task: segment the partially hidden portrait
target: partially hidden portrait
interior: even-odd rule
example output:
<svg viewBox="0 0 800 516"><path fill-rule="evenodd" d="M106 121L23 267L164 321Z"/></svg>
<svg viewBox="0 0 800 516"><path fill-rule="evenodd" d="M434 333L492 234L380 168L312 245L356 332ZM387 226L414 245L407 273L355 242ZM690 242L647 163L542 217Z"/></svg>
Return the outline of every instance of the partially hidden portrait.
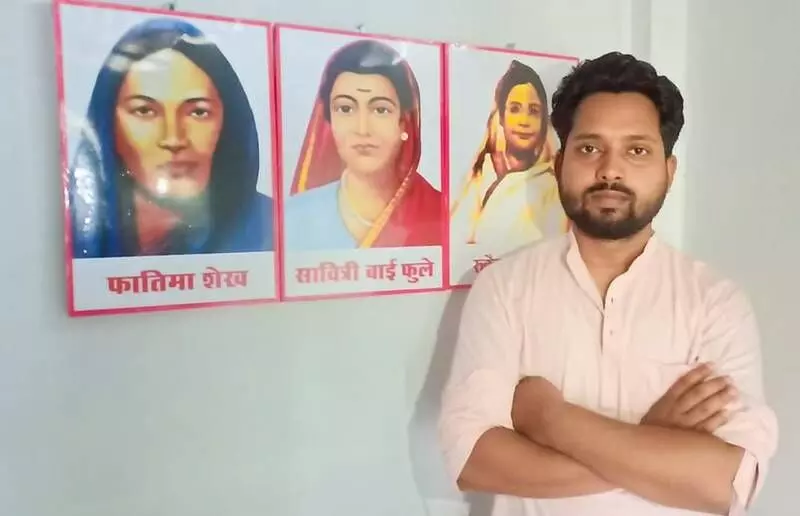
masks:
<svg viewBox="0 0 800 516"><path fill-rule="evenodd" d="M76 297L82 287L96 292L99 285L80 285L84 282L102 282L106 295L117 301L136 296L144 304L171 304L171 299L198 302L243 297L274 297L274 260L269 256L275 248L272 163L270 146L267 44L267 27L251 27L242 36L229 29L232 23L204 21L208 33L195 22L180 17L135 13L116 8L93 8L64 3L61 7L63 105L68 121L66 192L71 257L75 268ZM247 273L263 288L247 289L253 284L238 278L227 294L202 292L201 272L207 267L220 272L224 267ZM168 281L155 274L190 274L197 269L198 283ZM108 274L118 272L126 278L143 276L129 285L112 287ZM223 41L231 52L252 52L248 59L238 54L238 67L222 48ZM246 63L261 73L248 72L249 89L239 75ZM261 59L253 59L252 42L262 45ZM93 259L109 260L106 264L92 267ZM102 306L97 292L91 296ZM97 277L90 269L102 268ZM257 90L255 102L248 96Z"/></svg>
<svg viewBox="0 0 800 516"><path fill-rule="evenodd" d="M452 48L449 53L450 72L452 77L449 99L450 115L450 228L451 284L471 284L479 271L516 249L568 230L568 222L560 201L554 171L554 160L559 147L558 139L549 122L549 94L574 62L570 59L510 54L504 51L462 48Z"/></svg>
<svg viewBox="0 0 800 516"><path fill-rule="evenodd" d="M414 44L395 44L377 39L350 37L309 30L302 39L296 31L279 28L281 84L284 195L283 238L287 263L294 264L298 256L312 258L308 265L338 256L350 263L349 286L342 286L345 292L410 288L399 283L404 262L425 264L423 285L441 285L441 248L446 230L446 207L441 189L441 51L434 45L417 44L421 49L414 53ZM397 263L392 281L365 272L374 259ZM314 92L298 89L292 82L301 78L319 86ZM303 282L291 266L288 277ZM304 128L297 124L297 118L307 122ZM410 286L420 288L419 278ZM333 293L333 287L318 290ZM405 48L407 56L397 48Z"/></svg>

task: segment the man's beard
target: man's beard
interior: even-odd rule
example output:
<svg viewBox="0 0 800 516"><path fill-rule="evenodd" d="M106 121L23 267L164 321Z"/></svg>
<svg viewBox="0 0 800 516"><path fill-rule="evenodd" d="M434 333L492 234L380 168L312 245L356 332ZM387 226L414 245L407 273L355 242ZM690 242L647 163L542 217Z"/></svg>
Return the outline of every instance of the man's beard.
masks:
<svg viewBox="0 0 800 516"><path fill-rule="evenodd" d="M638 233L648 226L659 212L666 198L667 188L663 189L659 196L637 209L636 196L633 192L623 185L615 183L598 183L588 189L579 197L566 193L559 187L559 193L566 215L580 231L590 237L602 240L620 240L628 238ZM608 212L608 217L594 215L585 207L587 199L592 193L604 191L604 190L625 193L629 198L627 207L622 206L616 209L600 210ZM622 217L615 216L617 211L625 208L628 212Z"/></svg>

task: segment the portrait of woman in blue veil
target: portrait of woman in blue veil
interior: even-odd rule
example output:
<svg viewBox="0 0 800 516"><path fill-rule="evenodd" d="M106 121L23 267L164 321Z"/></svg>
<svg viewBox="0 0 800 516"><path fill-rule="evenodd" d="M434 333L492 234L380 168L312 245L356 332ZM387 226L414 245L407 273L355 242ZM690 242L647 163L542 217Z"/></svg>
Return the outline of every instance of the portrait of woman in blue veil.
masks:
<svg viewBox="0 0 800 516"><path fill-rule="evenodd" d="M132 27L115 44L98 73L84 119L80 139L69 162L67 189L73 258L94 258L272 251L274 247L273 199L257 190L260 161L259 145L269 145L259 136L253 110L238 75L219 48L191 23L173 18L151 18Z"/></svg>

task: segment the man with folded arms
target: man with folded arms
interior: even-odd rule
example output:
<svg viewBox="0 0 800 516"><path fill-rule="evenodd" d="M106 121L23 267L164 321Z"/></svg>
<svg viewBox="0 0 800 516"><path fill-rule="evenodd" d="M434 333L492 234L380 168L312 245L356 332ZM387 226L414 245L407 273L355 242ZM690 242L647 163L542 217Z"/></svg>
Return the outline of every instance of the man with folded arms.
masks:
<svg viewBox="0 0 800 516"><path fill-rule="evenodd" d="M562 82L553 98L552 122L562 142L555 166L562 205L572 223L572 231L516 252L483 270L469 293L462 316L452 369L443 397L440 436L447 465L461 490L495 493L493 516L659 516L700 514L743 515L761 489L779 438L776 417L764 400L759 336L754 314L746 295L731 281L658 239L651 226L672 183L677 163L672 151L684 123L682 96L676 86L647 63L617 52L579 64Z"/></svg>

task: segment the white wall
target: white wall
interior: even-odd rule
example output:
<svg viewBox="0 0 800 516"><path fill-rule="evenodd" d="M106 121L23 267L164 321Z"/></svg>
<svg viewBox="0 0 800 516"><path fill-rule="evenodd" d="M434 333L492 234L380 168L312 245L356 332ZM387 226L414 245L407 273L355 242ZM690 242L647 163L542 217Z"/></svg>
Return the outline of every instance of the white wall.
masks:
<svg viewBox="0 0 800 516"><path fill-rule="evenodd" d="M800 463L800 405L797 394L800 353L797 310L800 306L800 242L796 225L800 217L800 174L798 166L800 67L797 29L800 24L800 13L794 0L772 0L765 3L707 0L691 3L688 45L690 54L688 95L695 107L689 153L693 168L686 190L686 246L741 281L752 297L762 329L767 395L775 407L782 428L778 453L754 515L797 515L797 468Z"/></svg>
<svg viewBox="0 0 800 516"><path fill-rule="evenodd" d="M0 218L6 225L0 280L0 514L17 516L168 515L401 515L446 514L438 500L454 497L442 471L433 437L433 418L462 295L426 295L71 320L65 317L56 95L50 11L44 0L4 0L0 7L5 29L0 33L3 79L0 83L4 125L0 126L0 169L5 173L5 201L0 206ZM686 1L599 0L500 0L492 7L480 0L331 1L179 0L178 9L351 29L363 23L365 31L500 46L513 42L519 47L590 57L616 48L650 57L682 87L686 80ZM659 222L659 229L679 246L683 240L684 183L679 181ZM776 230L743 219L736 228L749 228L748 238L766 238ZM730 105L761 121L753 99L744 96ZM727 138L759 137L746 122ZM788 206L774 205L771 220L781 223L789 215ZM742 240L740 232L716 236L715 246ZM784 351L793 345L777 338L780 327L769 333ZM761 173L766 162L750 163L748 169ZM727 161L728 166L743 167L743 161ZM786 132L782 153L791 148ZM773 392L789 386L772 383ZM127 1L152 6L159 2Z"/></svg>

